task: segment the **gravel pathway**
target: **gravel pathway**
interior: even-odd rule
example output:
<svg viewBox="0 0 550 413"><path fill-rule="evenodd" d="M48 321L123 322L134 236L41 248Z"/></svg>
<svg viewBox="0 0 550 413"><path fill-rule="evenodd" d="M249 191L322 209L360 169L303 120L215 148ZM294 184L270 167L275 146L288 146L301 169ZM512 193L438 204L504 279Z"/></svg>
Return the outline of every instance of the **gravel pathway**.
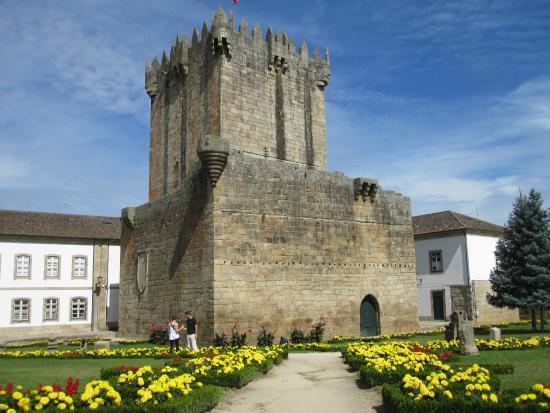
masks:
<svg viewBox="0 0 550 413"><path fill-rule="evenodd" d="M367 389L361 388L357 372L349 372L341 357L340 353L294 353L289 355L289 359L274 368L266 375L255 380L242 389L230 392L212 412L217 413L225 412L238 413L299 413L303 412L312 413L354 413L383 412L381 395L378 389Z"/></svg>

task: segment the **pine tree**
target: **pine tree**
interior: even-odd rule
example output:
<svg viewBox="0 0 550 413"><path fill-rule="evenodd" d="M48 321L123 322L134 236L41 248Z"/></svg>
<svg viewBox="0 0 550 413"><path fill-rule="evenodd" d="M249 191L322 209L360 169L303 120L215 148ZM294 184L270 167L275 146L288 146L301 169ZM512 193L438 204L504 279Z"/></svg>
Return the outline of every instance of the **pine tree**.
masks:
<svg viewBox="0 0 550 413"><path fill-rule="evenodd" d="M490 279L493 292L487 295L489 303L497 307L522 308L531 310L532 326L536 330L536 310L540 310L541 330L544 330L544 308L550 308L550 211L543 209L543 202L541 194L532 189L528 196L520 194L516 200L502 236L497 243L495 254L496 258L496 266L491 274Z"/></svg>

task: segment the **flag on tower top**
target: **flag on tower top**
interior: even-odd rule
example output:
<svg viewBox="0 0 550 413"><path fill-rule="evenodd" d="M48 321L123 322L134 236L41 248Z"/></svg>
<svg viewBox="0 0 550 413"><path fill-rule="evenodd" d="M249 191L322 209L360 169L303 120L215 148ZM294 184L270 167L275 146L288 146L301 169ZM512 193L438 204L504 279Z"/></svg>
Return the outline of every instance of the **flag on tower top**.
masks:
<svg viewBox="0 0 550 413"><path fill-rule="evenodd" d="M233 1L233 5L237 5L239 2L239 0L231 0Z"/></svg>

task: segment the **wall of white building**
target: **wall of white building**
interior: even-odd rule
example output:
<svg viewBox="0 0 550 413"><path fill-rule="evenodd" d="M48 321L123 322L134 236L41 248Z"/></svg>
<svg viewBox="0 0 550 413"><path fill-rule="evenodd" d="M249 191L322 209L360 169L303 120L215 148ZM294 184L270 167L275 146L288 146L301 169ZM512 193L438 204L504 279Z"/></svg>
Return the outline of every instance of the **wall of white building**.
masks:
<svg viewBox="0 0 550 413"><path fill-rule="evenodd" d="M43 242L38 243L25 240L20 242L0 242L0 302L2 306L0 313L0 327L20 327L37 326L43 324L43 299L47 297L59 298L59 312L58 321L48 321L47 325L72 324L90 324L91 289L92 281L93 245L51 243ZM12 323L11 319L12 311L12 301L16 298L29 298L31 302L31 313L30 322ZM70 301L71 297L86 297L88 305L86 320L70 321ZM30 273L30 278L15 278L15 257L20 254L25 254L31 256ZM45 259L46 255L58 255L60 259L60 265L59 278L45 277ZM87 257L86 264L87 269L85 278L72 278L72 263L75 255Z"/></svg>
<svg viewBox="0 0 550 413"><path fill-rule="evenodd" d="M109 246L108 271L108 279L107 302L107 321L109 324L118 323L119 305L119 293L120 271L120 246L116 245Z"/></svg>
<svg viewBox="0 0 550 413"><path fill-rule="evenodd" d="M431 293L434 290L445 290L445 316L448 318L451 312L450 285L463 284L468 282L467 275L468 268L466 254L466 240L463 234L458 235L444 236L439 235L437 238L415 240L415 245L417 276L418 296L418 314L421 319L426 319L433 318L433 311ZM443 271L434 273L430 272L430 260L429 251L441 250L442 254L442 263Z"/></svg>
<svg viewBox="0 0 550 413"><path fill-rule="evenodd" d="M494 254L498 237L492 236L469 234L467 234L467 240L468 256L470 280L489 280L489 276L496 263L496 259Z"/></svg>
<svg viewBox="0 0 550 413"><path fill-rule="evenodd" d="M90 332L93 314L92 302L94 279L94 248L93 241L68 242L43 239L34 240L29 238L13 239L0 240L0 341L7 341L26 336L44 337L51 333L58 334L64 333L77 335L83 332ZM107 321L118 322L118 285L120 278L120 245L110 245L107 267L108 274L101 274L107 286ZM12 301L19 298L30 299L30 320L26 322L12 322ZM31 256L30 277L26 278L15 277L15 257L20 254ZM85 296L87 305L85 320L71 320L71 299ZM44 298L57 298L59 305L57 321L44 321ZM45 276L45 257L49 255L58 255L60 265L58 278ZM73 278L73 256L86 256L86 276L81 278ZM115 288L110 288L113 283Z"/></svg>

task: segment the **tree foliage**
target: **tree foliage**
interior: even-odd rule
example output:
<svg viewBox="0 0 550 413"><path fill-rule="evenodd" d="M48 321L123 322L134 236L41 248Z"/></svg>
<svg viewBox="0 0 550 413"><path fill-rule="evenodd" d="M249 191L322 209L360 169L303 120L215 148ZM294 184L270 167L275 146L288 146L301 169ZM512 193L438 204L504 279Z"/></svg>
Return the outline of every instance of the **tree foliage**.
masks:
<svg viewBox="0 0 550 413"><path fill-rule="evenodd" d="M497 307L520 308L530 309L534 315L534 309L540 309L542 315L544 308L550 308L550 213L543 208L543 200L540 193L532 189L528 196L520 194L516 200L502 236L497 243L495 254L496 258L496 266L491 274L490 279L493 292L487 295L489 303Z"/></svg>

